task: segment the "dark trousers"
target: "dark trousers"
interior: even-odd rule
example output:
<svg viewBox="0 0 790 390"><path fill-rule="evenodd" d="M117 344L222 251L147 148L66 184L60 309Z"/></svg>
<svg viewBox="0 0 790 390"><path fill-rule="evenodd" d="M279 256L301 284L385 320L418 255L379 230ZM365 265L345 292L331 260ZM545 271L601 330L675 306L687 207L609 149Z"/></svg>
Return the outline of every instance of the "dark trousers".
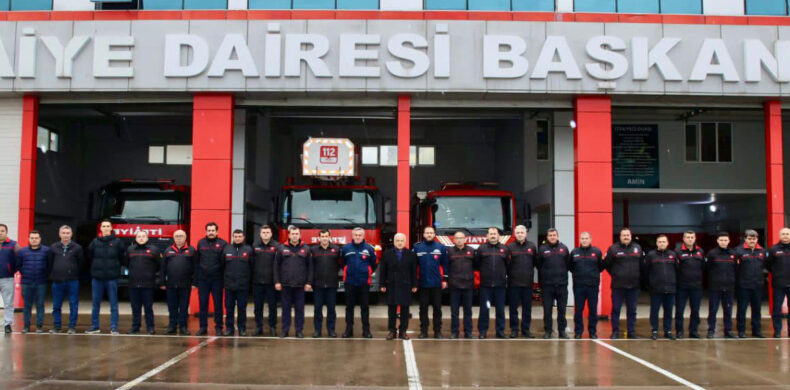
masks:
<svg viewBox="0 0 790 390"><path fill-rule="evenodd" d="M419 305L420 329L423 333L427 332L429 327L428 310L429 306L432 306L433 310L433 330L437 333L441 332L442 321L441 302L441 287L425 288L421 287L419 290Z"/></svg>
<svg viewBox="0 0 790 390"><path fill-rule="evenodd" d="M323 307L327 307L327 319L326 323L328 332L334 332L336 324L336 306L337 288L316 288L314 291L314 326L316 332L320 332L322 328L323 316Z"/></svg>
<svg viewBox="0 0 790 390"><path fill-rule="evenodd" d="M716 317L720 305L722 306L724 314L724 328L725 332L730 332L732 329L732 310L734 295L733 291L711 291L709 299L708 330L711 331L715 331L716 327Z"/></svg>
<svg viewBox="0 0 790 390"><path fill-rule="evenodd" d="M346 284L345 286L346 302L346 311L345 318L347 331L353 331L354 323L354 309L356 305L359 305L361 310L361 319L363 332L370 332L369 313L369 291L370 287L368 285L358 286L354 286Z"/></svg>
<svg viewBox="0 0 790 390"><path fill-rule="evenodd" d="M401 335L406 334L408 327L409 320L410 314L409 305L392 305L388 305L388 330L393 333L396 332L396 320L398 316L398 307L400 306L400 323L397 329Z"/></svg>
<svg viewBox="0 0 790 390"><path fill-rule="evenodd" d="M598 311L597 310L599 289L599 285L584 285L574 284L573 288L575 305L574 310L574 334L583 334L584 326L583 320L585 303L589 306L588 314L588 331L591 336L597 334Z"/></svg>
<svg viewBox="0 0 790 390"><path fill-rule="evenodd" d="M489 325L489 310L492 305L495 306L496 314L496 318L495 325L497 333L503 333L505 329L505 304L506 288L504 287L480 287L479 291L480 297L480 308L478 322L478 330L481 335L483 335L487 332Z"/></svg>
<svg viewBox="0 0 790 390"><path fill-rule="evenodd" d="M526 287L509 287L509 302L510 328L511 332L517 332L519 329L519 315L518 310L521 306L522 314L522 318L520 328L522 332L529 332L531 324L532 294L532 288Z"/></svg>
<svg viewBox="0 0 790 390"><path fill-rule="evenodd" d="M675 294L669 293L651 293L650 298L650 322L653 332L658 331L658 322L659 310L663 307L663 328L664 332L671 332L672 328L672 320L674 304L676 299Z"/></svg>
<svg viewBox="0 0 790 390"><path fill-rule="evenodd" d="M305 294L304 287L291 287L283 286L281 294L282 302L282 333L288 333L291 325L291 309L293 306L295 313L295 328L296 332L302 332L304 324L304 308Z"/></svg>
<svg viewBox="0 0 790 390"><path fill-rule="evenodd" d="M257 328L260 329L263 327L263 318L264 302L268 307L268 324L270 329L276 329L277 319L277 292L274 288L274 284L261 284L257 283L253 285L254 310L254 314Z"/></svg>
<svg viewBox="0 0 790 390"><path fill-rule="evenodd" d="M753 334L761 332L761 315L762 293L762 288L750 289L743 289L739 288L736 293L737 295L737 302L736 321L738 333L746 332L746 312L748 307L751 306L751 325Z"/></svg>
<svg viewBox="0 0 790 390"><path fill-rule="evenodd" d="M236 315L236 324L240 332L246 330L246 319L248 295L249 291L246 289L225 289L225 309L226 313L225 324L226 330L235 331L234 322L234 315Z"/></svg>
<svg viewBox="0 0 790 390"><path fill-rule="evenodd" d="M154 317L153 308L154 288L133 288L129 288L129 298L132 311L132 329L139 330L141 325L141 312L144 308L145 314L146 326L148 330L154 329Z"/></svg>
<svg viewBox="0 0 790 390"><path fill-rule="evenodd" d="M209 294L213 298L214 310L214 323L216 329L222 329L223 306L222 302L223 290L223 282L220 278L216 280L198 280L199 312L199 325L201 329L206 329L208 325L207 324L209 301Z"/></svg>
<svg viewBox="0 0 790 390"><path fill-rule="evenodd" d="M678 287L676 298L676 305L675 324L676 330L680 335L684 330L684 326L683 322L685 309L687 300L689 303L690 309L689 334L697 334L700 322L700 318L699 314L702 296L703 293L701 288L694 288Z"/></svg>
<svg viewBox="0 0 790 390"><path fill-rule="evenodd" d="M188 310L191 287L178 288L172 287L167 287L166 292L167 303L169 312L169 327L173 328L180 327L186 328L187 324Z"/></svg>
<svg viewBox="0 0 790 390"><path fill-rule="evenodd" d="M23 313L24 327L28 329L31 325L32 307L36 306L36 324L37 328L42 328L45 314L44 304L46 293L46 283L30 283L28 284L22 284L22 295L24 303ZM13 302L6 303L9 308L13 307Z"/></svg>
<svg viewBox="0 0 790 390"><path fill-rule="evenodd" d="M782 312L785 298L790 299L790 287L773 287L773 293L772 297L773 305L772 315L771 315L775 332L780 333L782 329L782 319L786 317L788 324L788 329L790 329L790 315L784 315Z"/></svg>
<svg viewBox="0 0 790 390"><path fill-rule="evenodd" d="M472 319L473 289L450 289L451 324L451 332L455 334L459 332L459 307L463 305L463 326L465 334L471 334L473 330Z"/></svg>
<svg viewBox="0 0 790 390"><path fill-rule="evenodd" d="M567 325L566 312L568 292L567 293L568 285L545 285L543 289L544 328L545 332L552 332L553 320L553 307L556 302L558 316L557 317L558 332L562 333L565 332Z"/></svg>
<svg viewBox="0 0 790 390"><path fill-rule="evenodd" d="M626 304L627 326L627 333L635 333L635 326L637 314L637 304L639 289L637 288L632 289L612 288L612 308L611 315L612 329L613 333L619 332L619 327L620 313L623 302Z"/></svg>
<svg viewBox="0 0 790 390"><path fill-rule="evenodd" d="M53 298L53 309L52 313L53 317L53 326L57 329L61 328L62 322L61 323L62 306L64 299L68 298L69 306L69 320L68 327L73 329L76 325L78 316L79 296L79 280L71 280L69 281L53 282L52 286Z"/></svg>

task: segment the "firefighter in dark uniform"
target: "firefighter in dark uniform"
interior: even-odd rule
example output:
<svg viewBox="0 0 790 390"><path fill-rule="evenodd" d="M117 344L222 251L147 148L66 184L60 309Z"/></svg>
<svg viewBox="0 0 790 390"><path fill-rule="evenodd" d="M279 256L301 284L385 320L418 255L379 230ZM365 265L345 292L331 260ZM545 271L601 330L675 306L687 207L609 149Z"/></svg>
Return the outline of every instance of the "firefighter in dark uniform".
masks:
<svg viewBox="0 0 790 390"><path fill-rule="evenodd" d="M706 256L706 270L708 275L709 295L708 331L707 338L714 338L716 327L716 317L720 304L723 308L724 314L724 334L726 338L736 338L731 332L732 328L732 311L734 291L736 283L736 254L734 250L728 247L730 240L727 232L719 232L717 236L717 247L709 251Z"/></svg>
<svg viewBox="0 0 790 390"><path fill-rule="evenodd" d="M638 244L632 241L632 233L630 228L621 228L619 235L619 241L611 246L607 251L604 262L605 268L611 275L612 299L612 309L611 313L612 333L611 338L616 340L619 336L619 328L620 312L624 301L626 305L627 325L627 335L629 339L637 338L635 331L637 312L637 303L640 286L640 268L644 252Z"/></svg>
<svg viewBox="0 0 790 390"><path fill-rule="evenodd" d="M224 274L225 296L226 316L225 323L226 327L224 336L233 336L235 332L234 325L238 326L239 336L247 336L246 323L247 303L253 266L254 253L252 248L245 243L245 234L241 229L235 229L232 234L232 243L224 247L222 254L224 262ZM238 316L235 325L234 316ZM234 313L237 309L238 314Z"/></svg>
<svg viewBox="0 0 790 390"><path fill-rule="evenodd" d="M657 235L656 242L657 248L648 252L643 261L644 271L647 276L650 293L650 308L651 338L655 341L658 337L658 320L659 310L663 307L663 322L664 338L674 340L675 336L671 333L672 325L672 319L674 304L676 299L678 259L676 254L668 248L669 242L666 235Z"/></svg>
<svg viewBox="0 0 790 390"><path fill-rule="evenodd" d="M406 241L406 235L399 233L394 236L394 247L384 252L379 267L379 275L381 283L381 292L387 294L388 316L388 331L387 340L392 340L397 337L405 340L409 339L407 333L409 318L409 306L412 300L412 296L418 289L417 266L418 262L417 255L405 247ZM400 306L400 326L396 329L396 320Z"/></svg>
<svg viewBox="0 0 790 390"><path fill-rule="evenodd" d="M598 306L598 298L600 282L600 274L603 269L603 256L601 250L591 245L591 234L583 231L580 236L580 246L571 252L570 271L573 275L574 309L574 339L581 339L584 330L583 317L585 302L588 307L588 331L590 339L597 339Z"/></svg>
<svg viewBox="0 0 790 390"><path fill-rule="evenodd" d="M780 241L769 249L766 266L772 277L772 318L775 338L781 338L782 322L783 317L786 317L788 322L788 331L790 334L790 316L784 315L782 311L785 299L790 299L790 230L786 227L781 229L779 233Z"/></svg>
<svg viewBox="0 0 790 390"><path fill-rule="evenodd" d="M264 302L268 307L268 314L269 336L276 337L277 311L277 294L274 288L273 276L274 262L275 256L281 244L272 238L273 233L270 226L265 225L260 228L260 241L254 245L253 249L255 255L253 261L253 283L254 313L256 324L256 330L253 336L259 336L263 335L263 314Z"/></svg>
<svg viewBox="0 0 790 390"><path fill-rule="evenodd" d="M568 339L566 331L567 324L566 311L568 292L568 275L570 263L570 256L568 248L559 241L559 235L556 229L552 228L547 231L547 241L538 248L537 266L539 273L539 279L543 293L544 329L544 340L552 337L552 313L556 301L557 313L558 336L562 339Z"/></svg>
<svg viewBox="0 0 790 390"><path fill-rule="evenodd" d="M337 337L335 330L336 318L336 299L339 280L338 276L340 268L340 248L331 243L330 230L321 230L319 233L319 243L311 247L311 254L313 265L312 287L314 292L314 323L315 331L312 337L320 337L321 333L323 318L323 307L326 306L327 310L327 319L326 324L328 336L331 338Z"/></svg>
<svg viewBox="0 0 790 390"><path fill-rule="evenodd" d="M450 296L451 324L451 338L456 340L459 336L459 307L463 307L463 323L464 337L468 339L472 338L473 331L472 318L473 291L474 285L474 262L476 250L466 245L467 237L463 231L459 231L455 233L453 238L455 245L448 248L448 287Z"/></svg>
<svg viewBox="0 0 790 390"><path fill-rule="evenodd" d="M169 314L169 325L166 331L167 335L175 335L177 331L182 335L189 335L190 333L187 328L187 313L191 288L194 282L195 270L197 263L197 253L195 248L187 244L187 234L182 230L177 230L173 235L174 244L163 252L159 284L166 291Z"/></svg>
<svg viewBox="0 0 790 390"><path fill-rule="evenodd" d="M447 252L444 245L435 240L435 230L433 226L424 227L423 235L424 241L415 244L413 249L418 259L419 298L420 330L419 338L423 339L428 337L428 307L433 306L433 324L434 336L437 340L442 338L441 329L442 323L441 300L442 290L446 289L445 270L447 266Z"/></svg>
<svg viewBox="0 0 790 390"><path fill-rule="evenodd" d="M345 319L346 327L342 337L347 338L353 337L354 317L354 308L359 304L362 324L362 337L367 338L372 338L369 320L369 297L372 275L376 270L378 263L375 249L365 241L365 230L359 227L352 229L352 242L341 247L342 264L344 272L344 284L346 303Z"/></svg>
<svg viewBox="0 0 790 390"><path fill-rule="evenodd" d="M514 230L515 241L507 246L510 252L508 280L509 290L510 338L517 338L520 330L523 338L534 338L530 331L535 262L538 250L535 244L527 240L528 233L525 226L519 225ZM522 319L519 327L519 305L522 310Z"/></svg>
<svg viewBox="0 0 790 390"><path fill-rule="evenodd" d="M207 335L209 304L209 297L213 298L214 312L214 322L216 334L221 336L223 332L223 284L224 272L223 268L224 262L221 256L223 250L227 242L218 236L218 225L212 221L205 225L206 236L200 240L197 245L198 252L196 276L198 289L199 305L199 327L198 336Z"/></svg>
<svg viewBox="0 0 790 390"><path fill-rule="evenodd" d="M135 240L127 249L124 264L129 269L129 296L132 313L132 326L127 334L138 334L141 326L141 310L145 310L146 329L149 334L155 334L153 304L154 292L161 262L160 250L149 242L147 231L138 231Z"/></svg>
<svg viewBox="0 0 790 390"><path fill-rule="evenodd" d="M751 324L752 336L758 338L764 338L761 329L761 316L762 294L765 277L764 273L766 257L766 252L758 243L759 236L755 230L750 229L745 231L743 244L736 249L736 258L737 284L736 289L737 301L736 324L739 338L746 338L746 310L751 305Z"/></svg>
<svg viewBox="0 0 790 390"><path fill-rule="evenodd" d="M498 227L489 227L487 233L488 242L479 245L475 258L475 269L480 272L480 306L478 322L479 339L486 339L489 325L489 308L493 305L496 309L496 338L505 338L505 296L506 292L509 249L498 241L500 237Z"/></svg>
<svg viewBox="0 0 790 390"><path fill-rule="evenodd" d="M303 338L305 292L311 290L311 278L313 274L313 261L311 260L310 247L302 242L300 229L296 227L289 227L289 242L282 244L275 260L274 277L275 289L281 291L282 303L282 330L280 336L282 338L288 337L291 324L291 310L293 306L295 314L295 329L297 338Z"/></svg>
<svg viewBox="0 0 790 390"><path fill-rule="evenodd" d="M684 327L683 320L687 300L690 307L689 338L699 338L698 329L700 322L699 312L703 293L702 287L705 264L705 253L696 243L696 234L692 231L686 231L683 236L683 242L678 244L675 251L680 262L677 277L678 287L677 287L675 320L676 336L679 339L684 337Z"/></svg>

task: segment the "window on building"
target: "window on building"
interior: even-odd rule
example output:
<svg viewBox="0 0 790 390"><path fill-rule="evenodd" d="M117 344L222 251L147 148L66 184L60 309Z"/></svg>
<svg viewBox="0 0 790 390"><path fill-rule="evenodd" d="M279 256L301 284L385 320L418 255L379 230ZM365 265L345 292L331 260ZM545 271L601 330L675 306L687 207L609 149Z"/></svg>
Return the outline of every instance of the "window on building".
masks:
<svg viewBox="0 0 790 390"><path fill-rule="evenodd" d="M574 12L616 12L616 4L615 0L574 0Z"/></svg>
<svg viewBox="0 0 790 390"><path fill-rule="evenodd" d="M59 147L59 135L57 132L41 126L39 126L37 133L37 145L40 150L44 153L51 152L58 152L60 148Z"/></svg>
<svg viewBox="0 0 790 390"><path fill-rule="evenodd" d="M511 11L511 0L468 0L468 10L492 10Z"/></svg>
<svg viewBox="0 0 790 390"><path fill-rule="evenodd" d="M293 0L292 5L293 9L312 9L316 10L327 9L335 9L335 0Z"/></svg>
<svg viewBox="0 0 790 390"><path fill-rule="evenodd" d="M618 0L617 7L617 12L624 13L659 13L659 4L658 0Z"/></svg>
<svg viewBox="0 0 790 390"><path fill-rule="evenodd" d="M788 8L787 0L745 0L745 13L748 15L788 15Z"/></svg>
<svg viewBox="0 0 790 390"><path fill-rule="evenodd" d="M512 11L546 11L551 12L555 11L555 0L512 0Z"/></svg>
<svg viewBox="0 0 790 390"><path fill-rule="evenodd" d="M10 0L10 10L14 11L35 10L52 10L52 6L53 0ZM9 1L5 1L6 5ZM4 9L8 9L7 5Z"/></svg>
<svg viewBox="0 0 790 390"><path fill-rule="evenodd" d="M336 5L337 9L362 10L366 10L379 9L379 0L338 0Z"/></svg>
<svg viewBox="0 0 790 390"><path fill-rule="evenodd" d="M702 14L702 4L701 0L660 0L660 12L666 14Z"/></svg>
<svg viewBox="0 0 790 390"><path fill-rule="evenodd" d="M540 161L545 161L549 160L550 156L549 135L549 128L548 121L542 120L536 122L536 142L537 148L536 152L537 154L536 158Z"/></svg>
<svg viewBox="0 0 790 390"><path fill-rule="evenodd" d="M362 165L371 166L376 166L393 167L398 165L397 145L383 145L379 146L362 146ZM409 162L411 167L418 166L435 166L435 146L425 146L411 145Z"/></svg>
<svg viewBox="0 0 790 390"><path fill-rule="evenodd" d="M292 4L292 0L248 0L248 9L291 9Z"/></svg>
<svg viewBox="0 0 790 390"><path fill-rule="evenodd" d="M361 150L361 161L362 165L378 165L378 160L379 148L376 146L363 146Z"/></svg>
<svg viewBox="0 0 790 390"><path fill-rule="evenodd" d="M165 160L165 146L149 146L149 150L148 159L149 164L164 164Z"/></svg>
<svg viewBox="0 0 790 390"><path fill-rule="evenodd" d="M197 9L201 10L216 9L227 10L227 0L184 0L183 9Z"/></svg>
<svg viewBox="0 0 790 390"><path fill-rule="evenodd" d="M425 0L425 10L467 10L467 0Z"/></svg>
<svg viewBox="0 0 790 390"><path fill-rule="evenodd" d="M431 146L420 146L419 149L418 161L418 165L425 166L435 166L435 147Z"/></svg>
<svg viewBox="0 0 790 390"><path fill-rule="evenodd" d="M164 10L183 9L184 5L184 0L140 0L142 4L140 8L150 10Z"/></svg>
<svg viewBox="0 0 790 390"><path fill-rule="evenodd" d="M731 123L704 122L702 123L690 124L686 125L685 143L686 145L686 161L693 162L733 162L732 137L732 127Z"/></svg>

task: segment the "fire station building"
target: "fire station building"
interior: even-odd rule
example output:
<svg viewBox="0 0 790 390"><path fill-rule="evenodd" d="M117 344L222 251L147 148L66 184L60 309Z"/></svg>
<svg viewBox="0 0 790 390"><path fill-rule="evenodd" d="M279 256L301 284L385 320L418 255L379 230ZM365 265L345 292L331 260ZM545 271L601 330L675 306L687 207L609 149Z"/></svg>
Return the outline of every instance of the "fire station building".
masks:
<svg viewBox="0 0 790 390"><path fill-rule="evenodd" d="M258 227L283 215L275 202L285 184L300 180L302 144L310 137L349 138L357 150L360 180L376 187L394 206L382 208L379 225L414 237L414 198L447 183L492 183L518 199L514 221L530 225L530 240L536 241L554 226L567 246L576 245L579 232L590 231L595 246L608 247L619 227L628 226L646 242L657 233L669 233L673 246L684 230L696 230L703 246L711 247L715 231L729 231L735 237L749 227L760 231L763 245L778 241L778 229L785 225L784 157L783 110L790 92L790 21L785 0L649 1L645 0L471 1L132 1L120 11L103 2L50 0L0 3L0 55L0 222L10 225L9 235L24 244L28 230L41 229L46 242L55 242L58 225L80 225L103 215L101 194L108 183L124 179L163 180L192 188L179 213L190 222L190 241L202 236L205 222L218 221L223 238L233 229ZM608 281L603 281L603 312L608 312Z"/></svg>

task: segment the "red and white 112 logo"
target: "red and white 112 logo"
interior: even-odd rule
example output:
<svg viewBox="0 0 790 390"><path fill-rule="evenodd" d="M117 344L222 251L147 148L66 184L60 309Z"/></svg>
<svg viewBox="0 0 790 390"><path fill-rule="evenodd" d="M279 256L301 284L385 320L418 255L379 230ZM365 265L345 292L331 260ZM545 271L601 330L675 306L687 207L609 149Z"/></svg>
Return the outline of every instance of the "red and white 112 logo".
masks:
<svg viewBox="0 0 790 390"><path fill-rule="evenodd" d="M338 146L320 146L320 163L325 164L336 164L338 161Z"/></svg>

